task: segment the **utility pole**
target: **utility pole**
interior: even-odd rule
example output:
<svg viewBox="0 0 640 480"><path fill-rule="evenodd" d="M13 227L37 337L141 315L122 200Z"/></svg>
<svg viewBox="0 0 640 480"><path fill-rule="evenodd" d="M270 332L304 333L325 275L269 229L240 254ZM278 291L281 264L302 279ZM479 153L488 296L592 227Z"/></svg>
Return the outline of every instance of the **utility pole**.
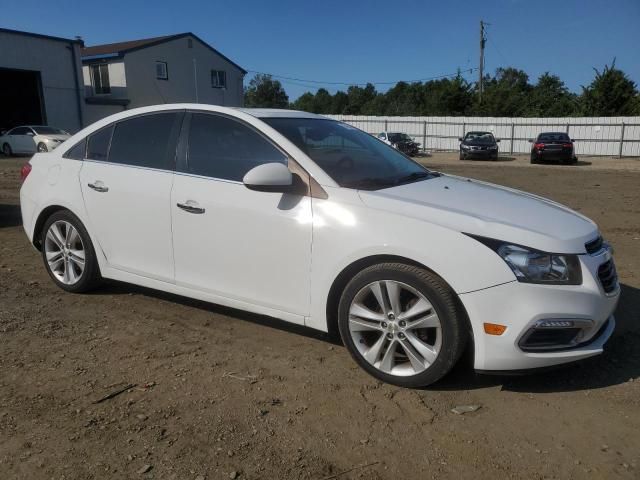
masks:
<svg viewBox="0 0 640 480"><path fill-rule="evenodd" d="M485 24L481 19L480 24L480 48L479 71L479 79L478 83L479 99L479 103L482 104L482 98L484 87L484 81L483 77L484 71L484 51L486 39L485 34Z"/></svg>

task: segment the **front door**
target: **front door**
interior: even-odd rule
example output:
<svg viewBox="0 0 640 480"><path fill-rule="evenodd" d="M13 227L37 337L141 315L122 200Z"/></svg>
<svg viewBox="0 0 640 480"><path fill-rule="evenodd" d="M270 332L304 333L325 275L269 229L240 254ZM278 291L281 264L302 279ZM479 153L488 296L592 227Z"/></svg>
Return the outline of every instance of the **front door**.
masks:
<svg viewBox="0 0 640 480"><path fill-rule="evenodd" d="M264 163L275 162L288 163L287 156L253 128L232 118L216 114L192 113L188 135L188 148L184 159L179 160L171 197L176 284L300 316L309 315L309 280L311 257L311 200L309 196L251 191L243 185L242 178L251 168Z"/></svg>
<svg viewBox="0 0 640 480"><path fill-rule="evenodd" d="M102 129L89 137L86 157L80 173L81 188L91 228L110 267L128 272L173 283L173 256L171 228L170 196L174 172L176 144L183 112L160 112L131 118Z"/></svg>

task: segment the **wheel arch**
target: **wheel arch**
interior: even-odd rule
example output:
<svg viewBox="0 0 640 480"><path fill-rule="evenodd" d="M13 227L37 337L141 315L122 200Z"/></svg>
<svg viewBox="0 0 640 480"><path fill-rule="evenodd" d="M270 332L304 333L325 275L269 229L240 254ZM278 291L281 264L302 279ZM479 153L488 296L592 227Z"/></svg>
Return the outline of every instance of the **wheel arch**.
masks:
<svg viewBox="0 0 640 480"><path fill-rule="evenodd" d="M425 265L409 258L397 255L385 254L367 256L354 261L345 267L335 278L329 290L326 305L326 312L327 330L330 336L335 338L339 338L338 320L338 307L343 290L354 275L368 267L382 263L400 263L417 267L427 270L440 278L443 282L450 290L464 315L464 320L466 323L470 334L469 336L470 342L473 342L473 332L467 311L456 292L444 278L436 272Z"/></svg>
<svg viewBox="0 0 640 480"><path fill-rule="evenodd" d="M66 207L61 205L50 205L43 209L39 214L34 226L33 235L33 244L35 248L41 251L42 247L40 239L43 227L46 221L50 216L59 211L68 211L77 216L73 211Z"/></svg>

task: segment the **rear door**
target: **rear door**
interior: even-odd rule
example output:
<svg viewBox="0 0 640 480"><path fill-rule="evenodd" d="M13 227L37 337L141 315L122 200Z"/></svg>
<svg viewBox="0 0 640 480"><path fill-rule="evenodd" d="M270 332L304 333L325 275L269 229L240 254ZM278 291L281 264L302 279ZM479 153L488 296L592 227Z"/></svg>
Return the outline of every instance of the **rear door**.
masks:
<svg viewBox="0 0 640 480"><path fill-rule="evenodd" d="M173 187L171 206L172 210L176 284L292 314L289 320L302 322L309 311L309 290L311 258L311 198L305 195L259 192L246 189L241 179L251 168L264 163L281 162L295 172L296 167L286 154L254 128L232 117L206 113L193 113L185 123L190 125L186 138L188 145L185 155L180 157ZM297 171L303 178L308 183L308 175L303 171Z"/></svg>
<svg viewBox="0 0 640 480"><path fill-rule="evenodd" d="M80 175L81 187L92 230L110 266L128 272L164 281L173 282L173 252L172 248L170 200L177 141L184 112L175 111L148 114L126 119L104 128L93 134L88 139L86 156Z"/></svg>

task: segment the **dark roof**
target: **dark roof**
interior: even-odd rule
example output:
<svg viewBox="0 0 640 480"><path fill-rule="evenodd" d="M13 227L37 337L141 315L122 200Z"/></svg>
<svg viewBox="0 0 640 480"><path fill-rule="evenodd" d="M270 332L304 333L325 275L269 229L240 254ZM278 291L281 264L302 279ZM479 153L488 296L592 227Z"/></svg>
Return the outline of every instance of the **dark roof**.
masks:
<svg viewBox="0 0 640 480"><path fill-rule="evenodd" d="M92 56L114 54L119 54L136 49L165 41L174 37L175 36L162 36L149 38L108 44L97 45L83 48L81 53L83 57Z"/></svg>
<svg viewBox="0 0 640 480"><path fill-rule="evenodd" d="M15 34L56 41L60 41L68 43L77 43L83 46L84 44L82 40L78 38L74 39L52 36L41 34L29 32L15 30L3 28L0 28L0 32L5 33Z"/></svg>
<svg viewBox="0 0 640 480"><path fill-rule="evenodd" d="M109 55L122 55L137 50L157 45L166 42L189 36L192 37L239 69L245 74L248 72L246 70L209 45L197 36L190 32L185 33L142 39L128 41L108 44L97 45L83 48L81 51L81 55L86 61L86 57L93 57Z"/></svg>

